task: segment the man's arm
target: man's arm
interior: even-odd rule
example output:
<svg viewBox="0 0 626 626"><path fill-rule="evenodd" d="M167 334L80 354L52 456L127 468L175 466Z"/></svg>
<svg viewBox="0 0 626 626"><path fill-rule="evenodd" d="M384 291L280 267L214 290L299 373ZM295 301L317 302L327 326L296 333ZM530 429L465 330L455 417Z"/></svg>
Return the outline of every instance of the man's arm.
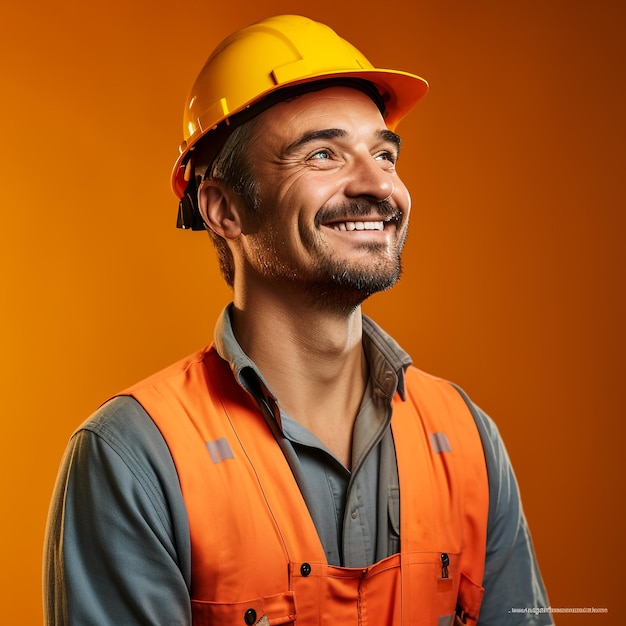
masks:
<svg viewBox="0 0 626 626"><path fill-rule="evenodd" d="M550 614L514 613L513 608L545 608L550 606L538 566L529 530L523 510L518 486L511 463L496 425L483 411L471 402L463 392L459 389L475 419L483 445L489 481L489 507L486 562L483 586L485 590L479 621L480 626L548 626L554 624Z"/></svg>
<svg viewBox="0 0 626 626"><path fill-rule="evenodd" d="M190 554L187 518L175 468L167 447L156 427L140 406L131 398L117 398L100 409L72 438L62 462L52 500L48 522L44 559L44 611L47 626L96 624L100 626L169 625L185 626L191 623L189 592Z"/></svg>

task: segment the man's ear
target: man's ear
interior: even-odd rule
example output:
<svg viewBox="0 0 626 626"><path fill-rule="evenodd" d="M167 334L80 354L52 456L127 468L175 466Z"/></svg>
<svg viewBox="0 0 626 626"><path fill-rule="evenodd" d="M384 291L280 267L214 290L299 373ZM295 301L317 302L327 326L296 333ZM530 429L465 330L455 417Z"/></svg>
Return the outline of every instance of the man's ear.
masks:
<svg viewBox="0 0 626 626"><path fill-rule="evenodd" d="M198 203L200 212L205 225L217 234L225 239L237 239L242 231L239 209L237 205L232 199L231 194L219 183L210 180L206 180L201 183L198 194Z"/></svg>

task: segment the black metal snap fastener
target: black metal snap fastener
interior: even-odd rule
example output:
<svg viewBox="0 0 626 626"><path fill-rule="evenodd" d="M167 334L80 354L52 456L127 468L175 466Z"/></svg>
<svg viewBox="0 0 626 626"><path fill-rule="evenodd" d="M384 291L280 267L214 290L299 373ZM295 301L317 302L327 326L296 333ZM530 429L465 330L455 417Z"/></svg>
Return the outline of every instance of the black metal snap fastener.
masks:
<svg viewBox="0 0 626 626"><path fill-rule="evenodd" d="M302 576L305 577L309 576L311 572L311 568L312 569L310 564L305 562L301 566L300 571Z"/></svg>
<svg viewBox="0 0 626 626"><path fill-rule="evenodd" d="M245 612L244 617L244 621L247 626L252 626L256 623L257 619L257 614L255 610L251 608Z"/></svg>

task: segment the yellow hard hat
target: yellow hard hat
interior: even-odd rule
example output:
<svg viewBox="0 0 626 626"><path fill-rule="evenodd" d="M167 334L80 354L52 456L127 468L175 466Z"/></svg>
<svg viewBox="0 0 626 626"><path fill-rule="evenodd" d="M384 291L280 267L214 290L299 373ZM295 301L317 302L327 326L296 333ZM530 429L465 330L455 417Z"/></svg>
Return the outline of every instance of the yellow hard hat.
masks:
<svg viewBox="0 0 626 626"><path fill-rule="evenodd" d="M183 138L172 174L172 186L177 197L183 198L190 176L185 170L190 153L197 141L223 122L228 123L229 118L284 87L331 78L360 78L371 82L381 95L384 104L386 125L393 130L401 119L427 92L428 84L424 79L406 72L375 68L362 53L327 26L304 17L295 15L282 15L265 19L233 33L214 50L195 81L186 103L183 120Z"/></svg>

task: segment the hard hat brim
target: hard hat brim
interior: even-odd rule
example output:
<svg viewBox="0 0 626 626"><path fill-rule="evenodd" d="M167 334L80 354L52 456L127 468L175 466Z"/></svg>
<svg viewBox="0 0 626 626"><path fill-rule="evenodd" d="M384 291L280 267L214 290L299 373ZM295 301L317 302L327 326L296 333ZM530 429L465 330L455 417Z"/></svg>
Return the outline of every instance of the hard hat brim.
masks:
<svg viewBox="0 0 626 626"><path fill-rule="evenodd" d="M216 119L212 118L212 127L203 128L200 121L196 132L179 146L180 153L173 167L171 178L172 188L179 199L183 198L188 182L185 178L185 167L190 154L197 142L226 120L260 102L266 97L279 91L284 88L334 78L357 78L371 82L379 92L385 105L385 123L390 130L394 130L402 119L427 93L429 86L426 80L416 75L398 70L378 69L369 69L326 72L300 79L278 84L273 88L267 90L248 102Z"/></svg>

